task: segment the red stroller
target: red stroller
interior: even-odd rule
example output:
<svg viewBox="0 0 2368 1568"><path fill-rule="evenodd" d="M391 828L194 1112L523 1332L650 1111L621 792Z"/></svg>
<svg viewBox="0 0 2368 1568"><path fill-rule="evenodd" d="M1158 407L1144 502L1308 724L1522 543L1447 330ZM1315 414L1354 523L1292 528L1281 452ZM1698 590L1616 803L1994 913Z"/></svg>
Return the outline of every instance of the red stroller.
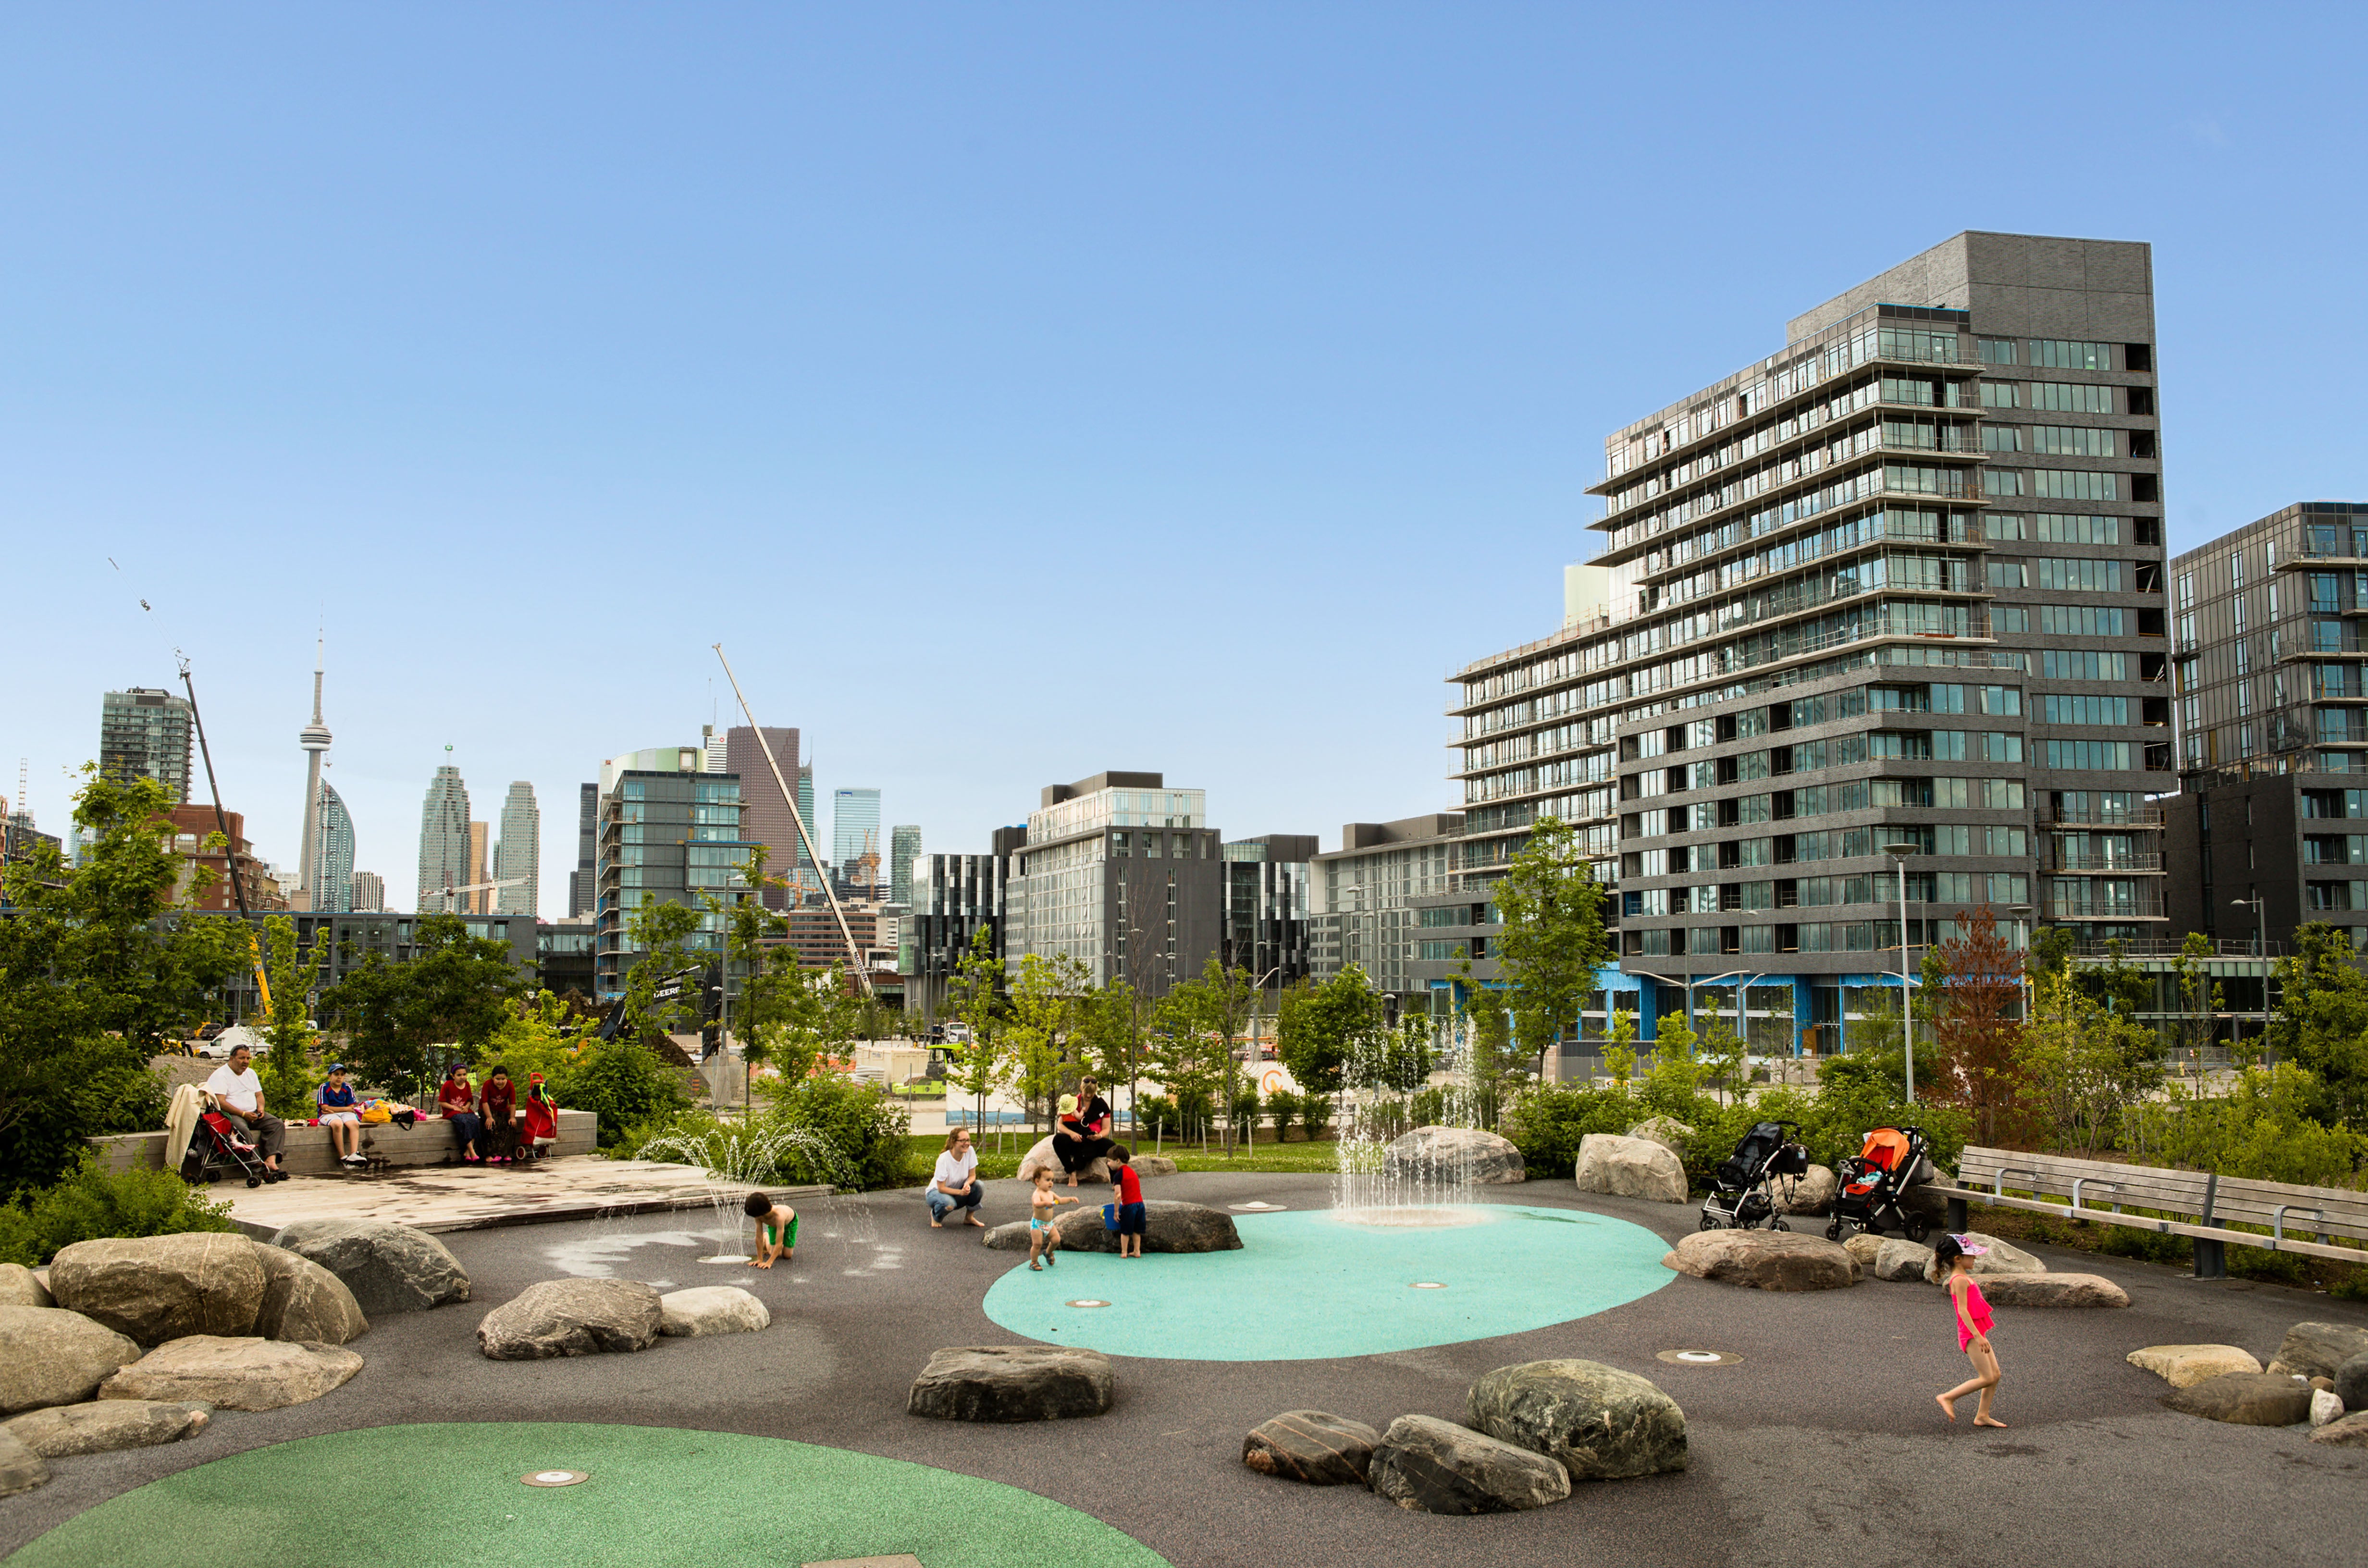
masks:
<svg viewBox="0 0 2368 1568"><path fill-rule="evenodd" d="M234 1170L244 1175L247 1187L262 1186L268 1173L257 1147L241 1136L234 1123L218 1111L209 1110L199 1113L180 1166L181 1180L190 1185L215 1182L224 1172Z"/></svg>

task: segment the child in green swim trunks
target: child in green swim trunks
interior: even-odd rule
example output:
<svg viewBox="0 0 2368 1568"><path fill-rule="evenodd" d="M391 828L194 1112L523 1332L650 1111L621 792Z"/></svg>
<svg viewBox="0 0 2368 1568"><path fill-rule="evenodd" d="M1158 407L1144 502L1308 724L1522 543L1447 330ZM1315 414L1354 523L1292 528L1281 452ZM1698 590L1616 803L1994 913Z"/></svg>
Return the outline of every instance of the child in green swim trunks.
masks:
<svg viewBox="0 0 2368 1568"><path fill-rule="evenodd" d="M797 1238L798 1217L794 1209L786 1205L777 1205L769 1196L762 1192L753 1192L744 1205L745 1212L758 1223L758 1246L754 1260L756 1267L770 1269L776 1257L784 1262L791 1261Z"/></svg>

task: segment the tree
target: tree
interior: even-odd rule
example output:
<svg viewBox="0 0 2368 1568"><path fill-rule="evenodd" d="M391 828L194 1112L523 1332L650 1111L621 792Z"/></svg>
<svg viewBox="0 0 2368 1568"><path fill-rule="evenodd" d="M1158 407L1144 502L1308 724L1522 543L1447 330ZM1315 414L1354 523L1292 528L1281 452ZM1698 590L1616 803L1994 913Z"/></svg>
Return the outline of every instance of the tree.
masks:
<svg viewBox="0 0 2368 1568"><path fill-rule="evenodd" d="M308 1026L313 1004L312 991L326 944L325 935L318 935L310 948L302 950L293 920L277 914L265 918L268 976L271 994L267 1033L270 1048L262 1074L268 1109L285 1118L311 1117L311 1094L316 1083L312 1057L313 1036Z"/></svg>
<svg viewBox="0 0 2368 1568"><path fill-rule="evenodd" d="M1495 1127L1505 1095L1506 1085L1525 1072L1530 1057L1515 1037L1505 993L1475 979L1468 960L1461 964L1450 988L1461 1032L1465 1036L1464 1070L1473 1095L1474 1112L1482 1127Z"/></svg>
<svg viewBox="0 0 2368 1568"><path fill-rule="evenodd" d="M1231 1042L1245 1026L1258 994L1247 968L1228 969L1214 957L1207 960L1201 977L1175 985L1158 1006L1165 1030L1166 1049L1156 1072L1171 1095L1196 1093L1213 1096L1222 1086L1228 1108L1234 1104L1235 1062ZM1228 1138L1238 1131L1228 1117Z"/></svg>
<svg viewBox="0 0 2368 1568"><path fill-rule="evenodd" d="M1494 899L1503 927L1495 948L1500 973L1507 983L1515 1040L1525 1053L1541 1058L1568 1027L1576 1027L1592 993L1599 988L1598 971L1614 960L1603 916L1603 892L1572 827L1551 815L1535 822L1525 846L1511 858L1505 875L1494 888Z"/></svg>
<svg viewBox="0 0 2368 1568"><path fill-rule="evenodd" d="M2214 1043L2216 1034L2216 1015L2226 1006L2223 988L2210 979L2208 966L2215 952L2213 938L2202 932L2188 932L2174 968L2180 1017L2178 1043L2187 1051L2192 1062L2200 1062L2201 1052Z"/></svg>
<svg viewBox="0 0 2368 1568"><path fill-rule="evenodd" d="M86 845L81 864L69 868L55 844L40 839L4 869L11 915L0 919L0 1188L47 1185L74 1166L88 1137L159 1126L166 1105L162 1081L149 1067L150 1057L200 1019L229 981L248 967L254 949L247 930L233 918L194 915L175 898L184 860L172 853L159 824L173 803L165 786L153 780L107 778L86 765L73 817Z"/></svg>
<svg viewBox="0 0 2368 1568"><path fill-rule="evenodd" d="M706 955L694 951L692 939L705 922L702 910L658 899L647 892L625 924L628 946L643 953L630 971L622 1006L625 1035L637 1040L648 1035L671 1035L686 1024L695 1029L702 1017L697 974L706 967Z"/></svg>
<svg viewBox="0 0 2368 1568"><path fill-rule="evenodd" d="M2271 1018L2264 1043L2272 1051L2313 1074L2324 1096L2317 1119L2368 1131L2368 976L2354 965L2348 930L2312 921L2297 926L2294 935L2296 956L2277 960L2274 967L2281 1002Z"/></svg>
<svg viewBox="0 0 2368 1568"><path fill-rule="evenodd" d="M1351 1087L1404 1094L1422 1088L1434 1068L1429 1020L1420 1017L1403 1019L1396 1026L1384 1026L1374 1038L1372 1051L1360 1056L1351 1070ZM1497 1032L1501 1038L1505 1032L1502 1013L1495 1013ZM1482 1021L1476 1027L1484 1030L1491 1026Z"/></svg>
<svg viewBox="0 0 2368 1568"><path fill-rule="evenodd" d="M1923 987L1927 1016L1932 1017L1937 1051L1928 1072L1933 1097L1965 1108L1974 1117L1975 1135L1984 1144L1998 1145L2010 1140L2021 1086L2015 1060L2022 1027L2014 1015L2020 1011L2022 987L2022 957L2000 933L1992 911L1985 905L1953 937L1930 949L1939 958L1937 982Z"/></svg>
<svg viewBox="0 0 2368 1568"><path fill-rule="evenodd" d="M978 1118L983 1120L984 1097L995 1085L998 1075L999 1037L1005 1010L999 994L1005 972L1005 960L996 954L992 929L983 923L975 929L971 944L958 962L950 997L954 1014L968 1028L972 1038L958 1049L955 1085L973 1096Z"/></svg>
<svg viewBox="0 0 2368 1568"><path fill-rule="evenodd" d="M2041 926L2031 936L2026 967L2032 975L2067 971L2071 967L2077 942L2076 933L2071 927L2061 926Z"/></svg>
<svg viewBox="0 0 2368 1568"><path fill-rule="evenodd" d="M1621 1008L1615 1005L1611 1007L1605 1033L1603 1062L1616 1083L1623 1089L1634 1073L1638 1054L1635 1049L1638 1030L1637 1013L1634 1008Z"/></svg>
<svg viewBox="0 0 2368 1568"><path fill-rule="evenodd" d="M1339 1093L1347 1066L1383 1027L1383 1003L1358 965L1349 964L1319 986L1306 979L1283 993L1279 1006L1277 1045L1279 1057L1302 1089L1311 1094L1331 1096Z"/></svg>
<svg viewBox="0 0 2368 1568"><path fill-rule="evenodd" d="M443 913L418 917L413 959L408 963L392 964L378 951L366 952L362 964L321 995L323 1020L336 1023L347 1036L347 1052L363 1079L394 1087L420 1085L437 1070L430 1047L450 1044L473 1059L514 1015L514 1003L526 990L506 941L472 936L460 916Z"/></svg>
<svg viewBox="0 0 2368 1568"><path fill-rule="evenodd" d="M1139 1065L1144 1008L1133 988L1122 979L1088 991L1079 999L1080 1012L1075 1034L1083 1059L1093 1067L1100 1082L1113 1090L1121 1082L1128 1085L1128 1104L1132 1107Z"/></svg>
<svg viewBox="0 0 2368 1568"><path fill-rule="evenodd" d="M1087 1012L1085 1001L1094 989L1085 962L1066 952L1049 959L1033 953L1022 957L1019 973L1009 987L1005 1060L1010 1082L1033 1119L1039 1102L1048 1105L1062 1090L1074 1040Z"/></svg>
<svg viewBox="0 0 2368 1568"><path fill-rule="evenodd" d="M2049 1119L2055 1145L2092 1154L2112 1144L2126 1111L2159 1085L2162 1077L2159 1038L2131 1016L2093 996L2065 972L2049 972L2035 982L2033 1017L2019 1036L2015 1077L2024 1101Z"/></svg>

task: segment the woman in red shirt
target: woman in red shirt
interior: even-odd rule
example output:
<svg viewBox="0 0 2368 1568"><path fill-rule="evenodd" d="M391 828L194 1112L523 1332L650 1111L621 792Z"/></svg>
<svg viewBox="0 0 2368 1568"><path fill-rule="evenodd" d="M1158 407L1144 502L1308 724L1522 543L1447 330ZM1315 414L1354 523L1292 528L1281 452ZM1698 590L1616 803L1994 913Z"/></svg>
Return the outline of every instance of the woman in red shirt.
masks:
<svg viewBox="0 0 2368 1568"><path fill-rule="evenodd" d="M484 1119L487 1164L504 1163L513 1157L518 1133L515 1085L505 1066L496 1064L489 1072L479 1100L479 1111Z"/></svg>
<svg viewBox="0 0 2368 1568"><path fill-rule="evenodd" d="M475 1094L461 1065L456 1062L449 1068L447 1076L439 1087L437 1103L438 1115L449 1121L462 1148L461 1159L466 1163L481 1163L477 1146L484 1131L484 1122L475 1110Z"/></svg>

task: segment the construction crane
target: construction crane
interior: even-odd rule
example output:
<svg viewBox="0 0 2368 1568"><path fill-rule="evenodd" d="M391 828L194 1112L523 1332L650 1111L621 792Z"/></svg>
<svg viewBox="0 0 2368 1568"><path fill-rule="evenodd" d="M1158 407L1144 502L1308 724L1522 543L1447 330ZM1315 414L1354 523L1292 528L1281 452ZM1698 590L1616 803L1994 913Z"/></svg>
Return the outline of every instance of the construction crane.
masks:
<svg viewBox="0 0 2368 1568"><path fill-rule="evenodd" d="M460 913L450 902L460 894L491 891L524 883L528 879L521 877L459 886L449 886L435 891L432 896L447 899L448 903L447 913Z"/></svg>

